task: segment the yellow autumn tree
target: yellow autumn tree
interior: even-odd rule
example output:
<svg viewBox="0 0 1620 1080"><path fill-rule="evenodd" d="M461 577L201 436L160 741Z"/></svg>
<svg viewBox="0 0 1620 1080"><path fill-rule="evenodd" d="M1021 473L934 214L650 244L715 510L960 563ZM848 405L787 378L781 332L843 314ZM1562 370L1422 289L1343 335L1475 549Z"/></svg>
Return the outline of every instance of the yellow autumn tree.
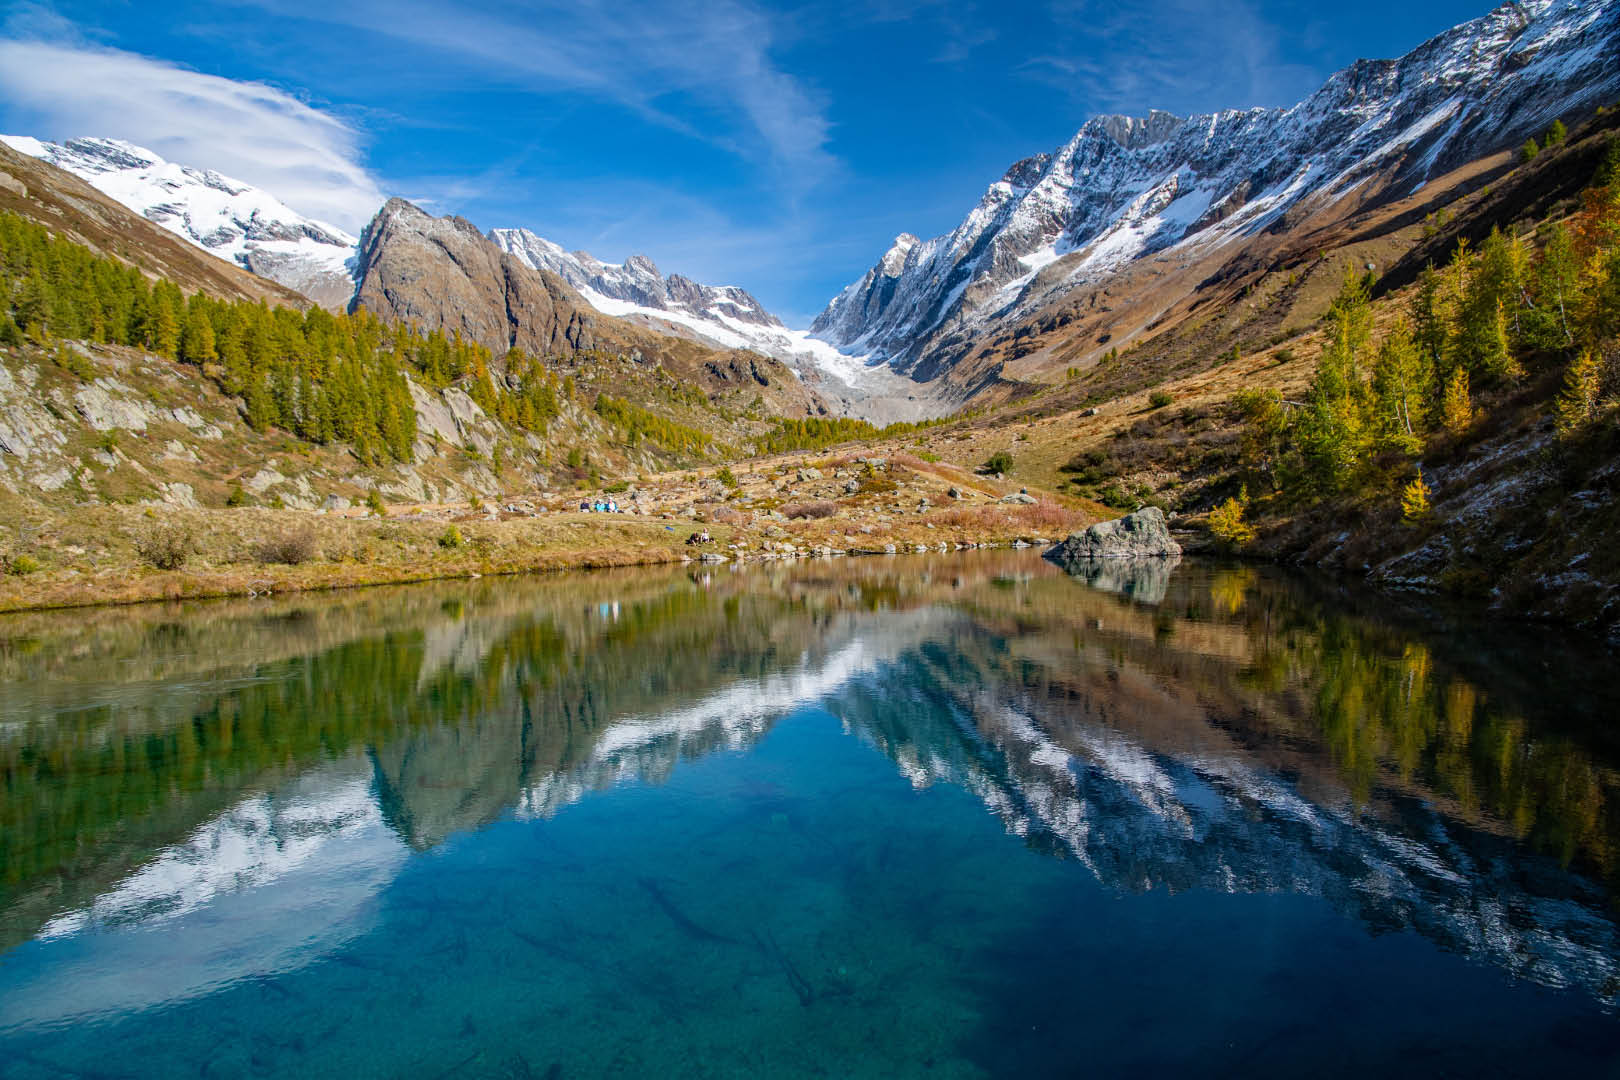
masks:
<svg viewBox="0 0 1620 1080"><path fill-rule="evenodd" d="M1209 529L1216 540L1225 550L1235 551L1251 542L1255 537L1255 531L1244 519L1245 505L1247 501L1247 490L1245 486L1238 497L1230 498L1209 513Z"/></svg>
<svg viewBox="0 0 1620 1080"><path fill-rule="evenodd" d="M1404 487L1402 494L1402 511L1404 519L1410 522L1420 521L1431 512L1430 498L1431 490L1420 473Z"/></svg>
<svg viewBox="0 0 1620 1080"><path fill-rule="evenodd" d="M1459 435L1473 424L1474 412L1470 396L1468 371L1459 365L1446 379L1441 400L1441 421L1446 430L1454 435Z"/></svg>
<svg viewBox="0 0 1620 1080"><path fill-rule="evenodd" d="M1600 407L1601 373L1595 352L1589 349L1581 352L1571 362L1565 376L1565 386L1556 403L1556 417L1559 433L1566 437L1578 432L1595 418Z"/></svg>

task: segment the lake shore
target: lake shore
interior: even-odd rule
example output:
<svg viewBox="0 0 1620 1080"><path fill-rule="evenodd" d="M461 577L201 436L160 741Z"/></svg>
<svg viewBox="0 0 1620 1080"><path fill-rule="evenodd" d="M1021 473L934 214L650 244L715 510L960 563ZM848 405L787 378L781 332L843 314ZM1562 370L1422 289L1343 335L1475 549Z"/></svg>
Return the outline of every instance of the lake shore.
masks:
<svg viewBox="0 0 1620 1080"><path fill-rule="evenodd" d="M49 551L37 567L0 577L0 612L328 590L461 578L690 562L721 564L779 559L968 549L1055 541L1089 522L1085 514L1038 504L985 507L971 516L936 510L874 524L849 515L781 522L771 518L731 523L659 516L562 512L488 517L465 510L391 516L345 516L258 508L150 513L132 507L93 507L71 516L31 522L35 550ZM688 544L688 538L706 532L710 543Z"/></svg>

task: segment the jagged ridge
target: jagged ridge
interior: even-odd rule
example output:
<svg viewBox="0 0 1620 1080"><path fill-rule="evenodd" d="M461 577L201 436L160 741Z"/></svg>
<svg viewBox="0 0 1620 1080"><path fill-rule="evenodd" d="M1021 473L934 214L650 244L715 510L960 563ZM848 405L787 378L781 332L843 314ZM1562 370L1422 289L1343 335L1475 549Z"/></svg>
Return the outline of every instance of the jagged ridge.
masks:
<svg viewBox="0 0 1620 1080"><path fill-rule="evenodd" d="M872 269L840 293L812 325L811 334L841 349L884 358L897 370L937 376L925 361L941 336L971 334L1002 318L1024 314L1067 289L1105 279L1136 260L1177 246L1191 255L1269 230L1286 229L1307 212L1356 191L1361 198L1401 198L1448 169L1515 144L1559 117L1591 108L1620 92L1620 11L1614 2L1588 4L1573 0L1515 2L1436 37L1397 61L1360 61L1334 75L1311 97L1289 109L1232 110L1182 119L1159 111L1143 119L1115 116L1094 118L1060 149L1015 163L951 234L924 241L903 233Z"/></svg>

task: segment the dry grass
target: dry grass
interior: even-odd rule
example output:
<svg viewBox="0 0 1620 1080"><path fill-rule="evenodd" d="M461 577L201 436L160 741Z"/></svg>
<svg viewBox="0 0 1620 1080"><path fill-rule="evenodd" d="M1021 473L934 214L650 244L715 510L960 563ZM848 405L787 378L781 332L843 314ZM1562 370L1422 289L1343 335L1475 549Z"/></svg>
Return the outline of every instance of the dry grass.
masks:
<svg viewBox="0 0 1620 1080"><path fill-rule="evenodd" d="M304 564L315 558L317 551L317 538L313 526L307 526L261 541L255 548L255 558L262 563L295 566Z"/></svg>
<svg viewBox="0 0 1620 1080"><path fill-rule="evenodd" d="M839 511L836 503L825 500L816 500L785 505L781 511L788 519L822 519L831 517Z"/></svg>
<svg viewBox="0 0 1620 1080"><path fill-rule="evenodd" d="M936 523L943 527L998 534L1010 532L1028 536L1062 537L1094 522L1107 512L1093 513L1081 509L1067 507L1050 500L1041 500L1034 504L999 504L948 509L933 516Z"/></svg>

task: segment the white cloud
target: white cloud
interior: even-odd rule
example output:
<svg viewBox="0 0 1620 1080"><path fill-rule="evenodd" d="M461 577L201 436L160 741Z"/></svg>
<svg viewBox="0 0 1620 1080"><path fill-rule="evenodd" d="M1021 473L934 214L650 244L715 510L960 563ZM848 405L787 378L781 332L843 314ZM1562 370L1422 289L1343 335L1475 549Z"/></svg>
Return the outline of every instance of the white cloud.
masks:
<svg viewBox="0 0 1620 1080"><path fill-rule="evenodd" d="M361 162L360 134L349 124L267 84L235 81L127 52L79 41L0 40L0 92L6 124L16 132L55 141L80 136L103 136L123 139L146 147L171 161L210 169L264 188L297 211L357 232L385 200L380 187Z"/></svg>
<svg viewBox="0 0 1620 1080"><path fill-rule="evenodd" d="M744 0L708 0L701 4L662 2L631 6L609 0L539 0L535 2L485 4L477 12L443 0L319 0L242 0L280 16L344 26L425 51L434 65L453 65L442 77L548 92L574 92L612 101L651 121L718 146L778 172L789 190L804 190L836 171L837 163L827 149L830 130L822 99L814 89L776 65L770 54L782 29L771 16Z"/></svg>

